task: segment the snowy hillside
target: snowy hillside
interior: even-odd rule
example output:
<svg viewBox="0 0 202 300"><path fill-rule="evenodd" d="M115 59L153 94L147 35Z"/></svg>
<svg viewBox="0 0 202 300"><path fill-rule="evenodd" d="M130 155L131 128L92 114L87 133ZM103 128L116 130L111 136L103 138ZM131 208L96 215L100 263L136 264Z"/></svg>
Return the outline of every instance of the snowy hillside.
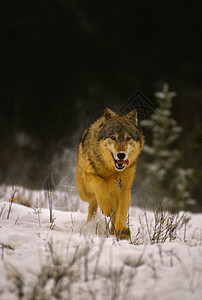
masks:
<svg viewBox="0 0 202 300"><path fill-rule="evenodd" d="M129 222L132 235L131 241L117 241L113 236L109 236L107 222L101 213L90 223L85 225L87 213L87 205L81 201L77 202L78 208L77 212L72 202L72 211L53 210L53 221L50 225L50 212L48 208L38 208L36 204L34 208L13 203L11 207L9 202L10 198L8 194L1 193L0 206L0 271L1 275L0 286L0 299L4 300L17 299L80 299L149 299L153 300L164 299L180 299L187 300L202 299L202 214L181 213L177 216L166 214L160 215L134 207L130 208ZM41 192L34 194L40 203L42 196ZM165 219L159 223L159 215ZM72 196L73 201L77 201L77 197Z"/></svg>

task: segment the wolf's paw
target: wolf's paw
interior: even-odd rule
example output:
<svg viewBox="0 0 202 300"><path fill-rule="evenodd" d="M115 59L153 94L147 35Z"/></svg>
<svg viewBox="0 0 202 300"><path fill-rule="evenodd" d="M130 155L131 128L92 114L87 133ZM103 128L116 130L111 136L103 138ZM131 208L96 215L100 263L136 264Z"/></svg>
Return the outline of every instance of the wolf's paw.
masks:
<svg viewBox="0 0 202 300"><path fill-rule="evenodd" d="M127 241L130 237L131 233L129 228L127 227L125 227L121 230L116 230L116 236L118 240L121 239L121 240L126 239Z"/></svg>
<svg viewBox="0 0 202 300"><path fill-rule="evenodd" d="M112 215L113 210L110 208L112 207L108 208L104 207L106 208L102 209L102 213L106 216L108 217Z"/></svg>

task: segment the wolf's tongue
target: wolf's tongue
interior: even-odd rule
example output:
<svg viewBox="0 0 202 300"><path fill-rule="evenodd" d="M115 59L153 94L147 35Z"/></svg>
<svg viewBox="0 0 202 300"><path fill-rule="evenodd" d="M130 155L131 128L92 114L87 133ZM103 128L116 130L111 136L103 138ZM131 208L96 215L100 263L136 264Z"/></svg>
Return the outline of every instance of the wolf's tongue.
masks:
<svg viewBox="0 0 202 300"><path fill-rule="evenodd" d="M129 164L129 160L128 159L126 160L118 160L117 163L120 164L124 164L128 165Z"/></svg>

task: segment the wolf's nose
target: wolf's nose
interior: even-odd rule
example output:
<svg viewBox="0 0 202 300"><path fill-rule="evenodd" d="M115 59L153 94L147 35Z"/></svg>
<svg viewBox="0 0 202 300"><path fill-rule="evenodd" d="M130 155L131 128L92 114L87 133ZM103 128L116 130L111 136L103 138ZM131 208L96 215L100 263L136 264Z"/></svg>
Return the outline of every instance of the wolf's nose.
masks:
<svg viewBox="0 0 202 300"><path fill-rule="evenodd" d="M124 160L125 156L126 156L124 152L121 152L117 153L117 155L118 159L123 160Z"/></svg>

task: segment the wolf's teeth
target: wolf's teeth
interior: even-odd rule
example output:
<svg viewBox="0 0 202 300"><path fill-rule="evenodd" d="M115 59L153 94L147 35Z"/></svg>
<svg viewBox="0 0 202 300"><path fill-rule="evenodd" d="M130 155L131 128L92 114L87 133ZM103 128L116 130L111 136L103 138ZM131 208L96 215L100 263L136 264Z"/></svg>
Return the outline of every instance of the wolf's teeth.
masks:
<svg viewBox="0 0 202 300"><path fill-rule="evenodd" d="M120 164L116 163L116 168L119 170L121 170L125 168L124 164Z"/></svg>

